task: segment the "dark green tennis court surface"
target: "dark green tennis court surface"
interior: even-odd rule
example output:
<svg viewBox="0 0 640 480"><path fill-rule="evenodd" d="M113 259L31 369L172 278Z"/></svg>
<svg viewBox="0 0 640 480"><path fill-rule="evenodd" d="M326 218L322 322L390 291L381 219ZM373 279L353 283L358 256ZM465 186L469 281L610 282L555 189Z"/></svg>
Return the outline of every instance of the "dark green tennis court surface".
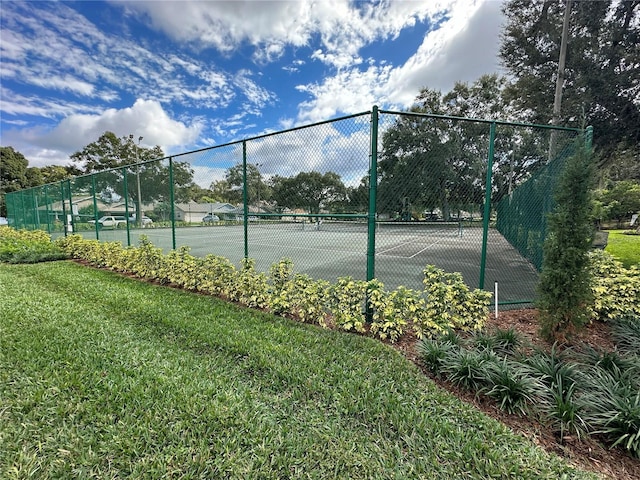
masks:
<svg viewBox="0 0 640 480"><path fill-rule="evenodd" d="M375 277L391 289L400 285L421 290L424 267L430 264L449 272L460 272L468 285L473 288L479 287L482 244L482 226L462 226L455 221L437 224L400 224L380 223L376 225L375 264ZM295 271L331 281L342 276L351 276L357 279L366 279L367 253L366 223L323 222L319 223L281 222L277 223L255 222L248 226L248 256L256 260L256 269L267 272L272 264L285 257L293 260ZM538 275L534 267L524 258L494 229L490 229L488 234L484 289L494 292L494 282L498 282L499 303L530 301L534 298ZM176 229L176 244L190 246L192 255L201 256L212 254L226 257L238 266L244 255L244 225L188 226ZM155 244L167 252L172 249L172 231L166 227L130 231L131 244L137 244L140 235L144 234ZM127 235L125 230L105 230L100 232L100 241L119 241L127 245ZM93 237L93 231L84 236Z"/></svg>

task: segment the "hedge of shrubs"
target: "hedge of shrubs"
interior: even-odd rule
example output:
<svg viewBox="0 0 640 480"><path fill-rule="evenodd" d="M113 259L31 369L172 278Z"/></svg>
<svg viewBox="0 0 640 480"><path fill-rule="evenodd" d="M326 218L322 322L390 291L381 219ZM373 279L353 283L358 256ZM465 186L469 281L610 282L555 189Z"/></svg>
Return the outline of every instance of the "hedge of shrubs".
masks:
<svg viewBox="0 0 640 480"><path fill-rule="evenodd" d="M305 322L326 326L331 323L343 330L364 333L394 342L405 333L412 333L419 337L436 335L449 329L468 331L481 328L487 317L491 294L481 290L470 290L464 283L461 274L450 274L431 266L425 269L424 292L401 287L389 292L379 280L362 281L347 277L340 278L333 284L294 272L292 260L284 259L272 266L268 274L256 271L254 261L246 258L238 270L227 258L211 255L202 258L192 256L186 246L165 255L143 236L138 247L124 247L119 243L83 239L79 234L58 239L55 243L70 257L83 260L95 266L110 269L162 284L171 284L185 289L214 295L252 307L295 318Z"/></svg>
<svg viewBox="0 0 640 480"><path fill-rule="evenodd" d="M30 231L24 230L16 230L7 226L0 226L0 262L13 263L33 263L66 258L67 255L61 250L59 246L51 242L50 235L43 231L39 230Z"/></svg>

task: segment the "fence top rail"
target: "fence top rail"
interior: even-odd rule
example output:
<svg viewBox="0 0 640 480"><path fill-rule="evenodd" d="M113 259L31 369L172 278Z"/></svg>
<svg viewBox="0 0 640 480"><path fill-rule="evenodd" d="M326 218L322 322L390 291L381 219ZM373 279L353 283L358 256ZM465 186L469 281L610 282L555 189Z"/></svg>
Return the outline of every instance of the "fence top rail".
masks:
<svg viewBox="0 0 640 480"><path fill-rule="evenodd" d="M384 110L379 110L379 114L388 114L406 116L441 119L447 120L466 121L471 122L502 125L509 126L546 129L565 131L569 131L579 133L584 130L580 128L570 127L565 127L553 125L533 124L521 122L515 122L502 120L488 119L483 119L464 117L436 114L413 112L407 112Z"/></svg>

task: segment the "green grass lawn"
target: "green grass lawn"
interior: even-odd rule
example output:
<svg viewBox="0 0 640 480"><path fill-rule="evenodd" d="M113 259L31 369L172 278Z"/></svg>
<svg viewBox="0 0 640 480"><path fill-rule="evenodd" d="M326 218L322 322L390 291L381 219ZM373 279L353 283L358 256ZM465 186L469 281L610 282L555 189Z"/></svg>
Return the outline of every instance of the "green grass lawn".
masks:
<svg viewBox="0 0 640 480"><path fill-rule="evenodd" d="M623 230L610 230L608 238L608 244L605 250L616 257L620 261L628 268L632 265L640 265L640 235L625 235Z"/></svg>
<svg viewBox="0 0 640 480"><path fill-rule="evenodd" d="M0 478L93 478L328 479L591 478L511 432L507 428L441 390L392 348L365 337L325 330L230 305L213 298L155 286L63 261L28 265L0 265Z"/></svg>

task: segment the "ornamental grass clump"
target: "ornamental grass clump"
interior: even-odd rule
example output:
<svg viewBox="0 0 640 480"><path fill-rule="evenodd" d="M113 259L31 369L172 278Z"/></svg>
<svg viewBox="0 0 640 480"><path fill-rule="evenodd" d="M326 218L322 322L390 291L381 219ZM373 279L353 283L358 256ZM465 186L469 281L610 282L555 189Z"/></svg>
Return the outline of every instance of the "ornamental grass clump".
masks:
<svg viewBox="0 0 640 480"><path fill-rule="evenodd" d="M502 361L488 363L488 384L485 388L485 395L495 399L499 404L500 408L508 413L522 416L528 413L529 407L534 401L536 390L536 382L521 367L519 363L504 358Z"/></svg>
<svg viewBox="0 0 640 480"><path fill-rule="evenodd" d="M596 367L583 374L584 390L580 398L581 405L585 412L584 419L592 434L601 436L614 447L619 446L627 451L636 458L640 458L640 392L635 375L627 372L617 377L602 368Z"/></svg>
<svg viewBox="0 0 640 480"><path fill-rule="evenodd" d="M612 323L612 335L618 349L625 354L640 356L640 315L627 314L619 317Z"/></svg>
<svg viewBox="0 0 640 480"><path fill-rule="evenodd" d="M437 377L441 376L443 368L452 354L457 351L457 346L441 338L440 339L424 338L418 341L416 345L417 352L425 367L432 374Z"/></svg>
<svg viewBox="0 0 640 480"><path fill-rule="evenodd" d="M490 384L490 365L499 362L498 358L492 352L485 350L481 351L462 348L453 352L447 356L446 361L442 367L442 371L447 380L454 384L465 388L476 393L477 395L481 394L485 387Z"/></svg>
<svg viewBox="0 0 640 480"><path fill-rule="evenodd" d="M538 395L541 401L537 406L538 410L542 413L547 424L558 434L561 441L570 435L574 435L579 439L584 437L587 430L587 426L584 418L585 410L583 405L577 398L576 390L577 384L570 378L561 374L557 374L555 379L548 385L544 385Z"/></svg>

